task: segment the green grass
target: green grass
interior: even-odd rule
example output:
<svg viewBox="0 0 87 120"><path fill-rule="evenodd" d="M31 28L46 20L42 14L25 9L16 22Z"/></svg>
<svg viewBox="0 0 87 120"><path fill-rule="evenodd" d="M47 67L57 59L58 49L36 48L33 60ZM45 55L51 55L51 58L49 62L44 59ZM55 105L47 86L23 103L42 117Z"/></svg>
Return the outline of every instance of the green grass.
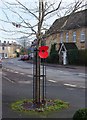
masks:
<svg viewBox="0 0 87 120"><path fill-rule="evenodd" d="M23 113L31 115L48 116L47 115L60 110L64 109L69 107L69 104L68 103L61 100L55 99L57 100L49 100L51 99L47 100L46 101L46 105L43 107L42 105L40 108L32 109L28 109L23 106L25 102L28 108L29 107L28 104L28 103L32 104L33 102L34 101L27 99L23 99L25 100L20 100L13 103L11 105L12 110Z"/></svg>

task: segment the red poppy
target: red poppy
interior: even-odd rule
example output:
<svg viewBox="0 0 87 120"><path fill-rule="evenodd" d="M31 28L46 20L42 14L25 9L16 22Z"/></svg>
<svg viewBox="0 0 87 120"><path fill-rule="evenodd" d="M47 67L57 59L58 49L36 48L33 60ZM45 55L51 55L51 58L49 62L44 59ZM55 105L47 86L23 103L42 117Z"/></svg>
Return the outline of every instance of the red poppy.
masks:
<svg viewBox="0 0 87 120"><path fill-rule="evenodd" d="M43 46L39 47L39 54L40 58L47 58L48 56L48 52L47 51L49 47L47 46Z"/></svg>

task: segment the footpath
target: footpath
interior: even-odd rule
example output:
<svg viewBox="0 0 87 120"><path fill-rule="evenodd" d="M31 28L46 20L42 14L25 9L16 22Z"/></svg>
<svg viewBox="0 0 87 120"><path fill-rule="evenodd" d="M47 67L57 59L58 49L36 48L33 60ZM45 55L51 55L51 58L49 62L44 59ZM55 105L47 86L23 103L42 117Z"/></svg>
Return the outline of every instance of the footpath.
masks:
<svg viewBox="0 0 87 120"><path fill-rule="evenodd" d="M73 70L78 71L84 73L86 73L87 75L87 66L80 66L76 65L78 66L74 65L66 65L54 64L45 63L45 66L51 67L55 67L60 69L64 68L62 69L66 69L66 68L70 70L70 71ZM33 65L33 61L32 60L29 60L25 62L32 63Z"/></svg>

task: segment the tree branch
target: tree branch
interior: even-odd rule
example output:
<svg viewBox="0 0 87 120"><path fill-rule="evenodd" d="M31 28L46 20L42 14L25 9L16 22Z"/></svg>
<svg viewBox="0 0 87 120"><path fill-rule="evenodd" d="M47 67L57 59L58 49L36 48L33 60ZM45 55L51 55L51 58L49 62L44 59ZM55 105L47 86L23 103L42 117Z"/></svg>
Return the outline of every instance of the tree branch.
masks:
<svg viewBox="0 0 87 120"><path fill-rule="evenodd" d="M32 12L25 6L20 2L17 0L16 0L21 6L25 8L25 10L26 10L31 14L38 20L39 20L37 16Z"/></svg>
<svg viewBox="0 0 87 120"><path fill-rule="evenodd" d="M47 15L56 11L59 9L62 2L62 0L59 2L61 3L59 3L57 8L52 10L45 14L46 17Z"/></svg>

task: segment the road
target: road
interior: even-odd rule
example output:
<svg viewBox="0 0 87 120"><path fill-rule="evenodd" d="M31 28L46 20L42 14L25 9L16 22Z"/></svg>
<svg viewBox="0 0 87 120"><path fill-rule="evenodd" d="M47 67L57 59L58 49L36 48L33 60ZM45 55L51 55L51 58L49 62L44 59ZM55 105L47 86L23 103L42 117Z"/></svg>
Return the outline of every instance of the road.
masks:
<svg viewBox="0 0 87 120"><path fill-rule="evenodd" d="M47 67L46 72L47 70L47 87L46 94L47 98L56 99L60 98L59 99L69 102L70 106L69 109L57 112L47 116L45 117L52 118L72 118L73 115L77 109L85 107L85 87L84 82L85 80L84 71L80 72L79 71L75 72L75 70L71 70L71 71L67 68L62 69L54 67ZM29 98L29 99L32 98L32 64L27 63L22 61L18 61L17 59L8 59L3 62L2 83L2 109L3 107L2 112L3 118L28 118L33 117L31 118L41 117L39 116L30 116L23 114L18 113L11 110L10 105L12 102L20 99ZM78 85L78 80L82 82L79 84Z"/></svg>
<svg viewBox="0 0 87 120"><path fill-rule="evenodd" d="M65 68L59 67L48 67L47 65L46 70L47 76L47 80L53 82L58 83L62 83L64 85L76 87L81 88L85 88L85 79L87 78L87 74L85 74L85 68L81 69L82 70L78 69ZM3 64L3 67L6 68L8 68L8 72L9 70L9 69L14 71L17 72L21 71L20 75L21 74L28 74L31 78L33 74L33 65L22 61L18 61L18 59L10 59L6 60Z"/></svg>

